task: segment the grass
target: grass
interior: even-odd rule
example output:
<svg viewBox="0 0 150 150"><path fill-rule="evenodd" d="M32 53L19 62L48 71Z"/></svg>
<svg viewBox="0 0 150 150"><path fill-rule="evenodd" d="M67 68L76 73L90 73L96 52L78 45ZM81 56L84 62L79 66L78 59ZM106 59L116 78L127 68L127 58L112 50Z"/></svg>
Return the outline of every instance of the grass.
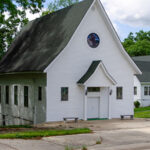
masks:
<svg viewBox="0 0 150 150"><path fill-rule="evenodd" d="M67 146L66 145L65 150L74 150L74 148L69 146Z"/></svg>
<svg viewBox="0 0 150 150"><path fill-rule="evenodd" d="M145 107L135 108L134 111L134 117L137 118L150 118L150 105L149 107Z"/></svg>
<svg viewBox="0 0 150 150"><path fill-rule="evenodd" d="M90 129L86 128L76 128L78 129L64 130L50 130L34 131L30 131L20 132L8 133L0 134L0 139L27 139L38 138L52 136L68 135L76 134L89 133L92 131Z"/></svg>
<svg viewBox="0 0 150 150"><path fill-rule="evenodd" d="M10 125L6 126L0 126L0 128L32 128L32 126L30 125Z"/></svg>
<svg viewBox="0 0 150 150"><path fill-rule="evenodd" d="M150 106L146 107L135 108L134 110L135 112L146 111L150 111Z"/></svg>

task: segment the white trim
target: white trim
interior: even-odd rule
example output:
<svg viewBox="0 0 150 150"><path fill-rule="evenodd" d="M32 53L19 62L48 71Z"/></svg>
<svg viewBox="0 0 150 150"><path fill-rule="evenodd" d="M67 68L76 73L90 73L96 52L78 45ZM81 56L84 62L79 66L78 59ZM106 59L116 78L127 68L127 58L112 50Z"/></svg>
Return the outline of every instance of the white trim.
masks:
<svg viewBox="0 0 150 150"><path fill-rule="evenodd" d="M103 68L101 69L105 72L104 73L108 79L112 82L113 85L116 85L117 83L112 76L111 76L102 62L103 61L101 61L93 73L83 84L84 85L86 85L87 82L90 78L95 72L98 67Z"/></svg>
<svg viewBox="0 0 150 150"><path fill-rule="evenodd" d="M111 119L111 101L110 97L111 99L110 92L111 88L110 87L108 88L109 92L108 95L109 93L108 102L108 119Z"/></svg>
<svg viewBox="0 0 150 150"><path fill-rule="evenodd" d="M87 118L87 87L85 85L84 90L84 119L86 122Z"/></svg>
<svg viewBox="0 0 150 150"><path fill-rule="evenodd" d="M102 62L102 60L99 65L100 66L102 66L102 68L105 74L110 81L115 85L117 84L117 83L109 73L106 68Z"/></svg>
<svg viewBox="0 0 150 150"><path fill-rule="evenodd" d="M99 95L98 99L99 97L98 104L98 118L101 118L100 105L101 97ZM99 92L99 94L100 94L100 93Z"/></svg>
<svg viewBox="0 0 150 150"><path fill-rule="evenodd" d="M102 10L102 14L104 15L104 19L108 22L105 24L110 26L109 27L111 30L111 32L115 39L117 43L121 50L121 51L128 60L135 70L137 72L134 74L142 74L142 72L141 71L130 57L123 47L122 45L119 37L110 20L101 2L99 1L101 0L94 0L97 1L100 7L100 10Z"/></svg>

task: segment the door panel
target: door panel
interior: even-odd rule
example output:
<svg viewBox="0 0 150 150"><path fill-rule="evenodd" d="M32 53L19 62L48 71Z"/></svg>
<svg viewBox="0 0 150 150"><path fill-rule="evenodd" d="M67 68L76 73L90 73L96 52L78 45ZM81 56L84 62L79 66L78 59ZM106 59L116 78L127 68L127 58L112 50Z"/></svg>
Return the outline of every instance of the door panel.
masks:
<svg viewBox="0 0 150 150"><path fill-rule="evenodd" d="M99 108L99 104L100 98L98 97L89 97L87 103L87 118L99 118L99 111L100 113Z"/></svg>

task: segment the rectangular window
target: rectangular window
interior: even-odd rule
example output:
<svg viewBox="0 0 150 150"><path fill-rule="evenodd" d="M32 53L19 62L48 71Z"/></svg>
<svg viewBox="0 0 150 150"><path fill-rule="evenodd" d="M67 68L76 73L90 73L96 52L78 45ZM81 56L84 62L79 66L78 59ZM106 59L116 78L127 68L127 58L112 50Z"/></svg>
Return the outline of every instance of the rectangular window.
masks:
<svg viewBox="0 0 150 150"><path fill-rule="evenodd" d="M42 99L42 87L38 87L38 100L41 101Z"/></svg>
<svg viewBox="0 0 150 150"><path fill-rule="evenodd" d="M2 89L0 85L0 104L2 100Z"/></svg>
<svg viewBox="0 0 150 150"><path fill-rule="evenodd" d="M148 93L149 90L149 87L144 87L144 94L145 96L149 95L149 91Z"/></svg>
<svg viewBox="0 0 150 150"><path fill-rule="evenodd" d="M6 86L5 89L5 99L6 101L5 100L6 104L9 104L9 86Z"/></svg>
<svg viewBox="0 0 150 150"><path fill-rule="evenodd" d="M68 87L62 87L61 90L61 101L68 101Z"/></svg>
<svg viewBox="0 0 150 150"><path fill-rule="evenodd" d="M14 86L14 104L17 105L18 105L18 86Z"/></svg>
<svg viewBox="0 0 150 150"><path fill-rule="evenodd" d="M137 87L134 87L134 95L137 95Z"/></svg>
<svg viewBox="0 0 150 150"><path fill-rule="evenodd" d="M88 92L100 92L100 87L88 87L87 91L88 89Z"/></svg>
<svg viewBox="0 0 150 150"><path fill-rule="evenodd" d="M28 86L24 86L24 106L27 107L28 107L28 94L29 90L28 92Z"/></svg>
<svg viewBox="0 0 150 150"><path fill-rule="evenodd" d="M123 99L123 88L121 87L117 87L116 93L117 99Z"/></svg>

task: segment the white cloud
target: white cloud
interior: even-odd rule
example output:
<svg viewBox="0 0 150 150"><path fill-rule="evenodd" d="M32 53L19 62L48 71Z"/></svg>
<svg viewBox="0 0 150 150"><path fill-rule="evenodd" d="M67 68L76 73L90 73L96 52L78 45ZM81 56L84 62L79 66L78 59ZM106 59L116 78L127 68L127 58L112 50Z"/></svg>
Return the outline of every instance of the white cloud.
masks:
<svg viewBox="0 0 150 150"><path fill-rule="evenodd" d="M120 38L123 39L124 38L124 34L120 28L120 27L117 23L113 22L112 21L113 26L115 29Z"/></svg>
<svg viewBox="0 0 150 150"><path fill-rule="evenodd" d="M127 24L134 27L146 27L150 26L150 0L101 0L110 18L113 22L116 21L120 22L121 23Z"/></svg>
<svg viewBox="0 0 150 150"><path fill-rule="evenodd" d="M30 10L27 10L26 12L26 16L29 20L30 21L40 17L41 16L42 12L41 12L34 14L31 13Z"/></svg>
<svg viewBox="0 0 150 150"><path fill-rule="evenodd" d="M26 16L29 20L30 21L40 17L42 13L42 11L45 11L47 9L43 9L38 13L32 14L29 9L27 10L26 11ZM9 15L10 17L9 12L5 12L4 15L5 15L5 19L8 19ZM22 10L21 6L20 8L19 6L18 9Z"/></svg>

